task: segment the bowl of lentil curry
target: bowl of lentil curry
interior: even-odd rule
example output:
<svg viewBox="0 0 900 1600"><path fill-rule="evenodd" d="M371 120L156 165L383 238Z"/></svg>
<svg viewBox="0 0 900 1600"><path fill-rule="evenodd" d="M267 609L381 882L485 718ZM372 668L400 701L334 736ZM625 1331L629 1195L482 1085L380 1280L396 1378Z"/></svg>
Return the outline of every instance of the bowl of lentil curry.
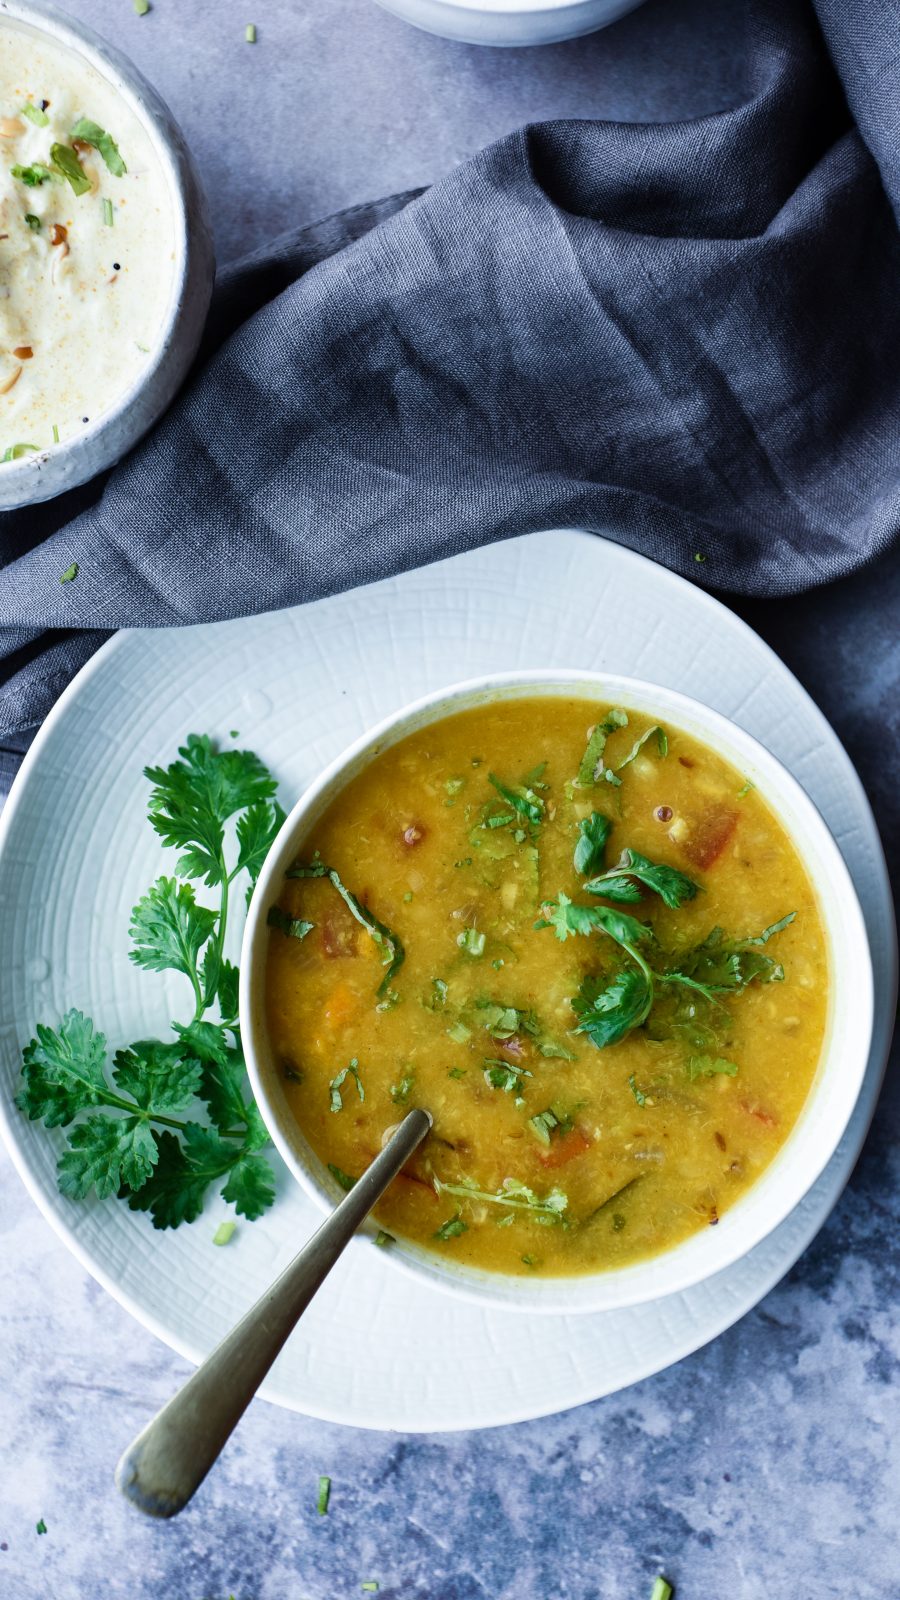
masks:
<svg viewBox="0 0 900 1600"><path fill-rule="evenodd" d="M422 1104L434 1115L433 1133L379 1205L369 1238L359 1242L435 1285L516 1309L607 1310L678 1291L724 1268L758 1244L803 1198L838 1145L862 1083L871 1034L872 974L863 917L839 848L801 786L759 742L713 710L663 687L621 677L551 670L486 677L427 696L362 737L313 783L287 819L265 863L248 917L242 959L241 1018L251 1077L264 1118L291 1171L320 1205L330 1209L364 1169L408 1108Z"/></svg>

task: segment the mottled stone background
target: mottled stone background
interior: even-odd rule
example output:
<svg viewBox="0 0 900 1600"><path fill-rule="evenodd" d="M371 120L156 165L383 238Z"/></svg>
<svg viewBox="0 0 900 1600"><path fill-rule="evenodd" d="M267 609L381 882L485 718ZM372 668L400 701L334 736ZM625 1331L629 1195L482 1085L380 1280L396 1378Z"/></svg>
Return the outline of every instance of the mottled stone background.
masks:
<svg viewBox="0 0 900 1600"><path fill-rule="evenodd" d="M123 1443L170 1394L187 1369L89 1280L32 1206L5 1157L0 1157L0 1453L0 1600L343 1600L373 1578L389 1600L645 1600L661 1566L678 1582L678 1600L897 1600L899 1593L900 1420L898 1303L897 1086L890 1075L873 1134L850 1188L812 1249L760 1307L706 1350L625 1393L551 1420L478 1434L404 1439L314 1423L257 1402L193 1507L173 1525L145 1524L112 1491L111 1473ZM364 0L161 0L140 20L125 0L67 0L73 9L129 52L168 98L197 153L210 196L222 261L259 243L269 233L372 196L427 182L521 121L565 114L641 119L692 114L725 106L742 94L740 10L727 0L656 0L606 33L561 47L508 53L461 47L414 32ZM799 600L742 606L743 613L782 653L838 727L869 788L892 860L900 843L900 574L895 558L849 582ZM329 1517L315 1516L316 1478L323 1471L335 1480ZM691 58L672 47L687 28L701 41ZM242 42L248 21L259 29L255 48Z"/></svg>

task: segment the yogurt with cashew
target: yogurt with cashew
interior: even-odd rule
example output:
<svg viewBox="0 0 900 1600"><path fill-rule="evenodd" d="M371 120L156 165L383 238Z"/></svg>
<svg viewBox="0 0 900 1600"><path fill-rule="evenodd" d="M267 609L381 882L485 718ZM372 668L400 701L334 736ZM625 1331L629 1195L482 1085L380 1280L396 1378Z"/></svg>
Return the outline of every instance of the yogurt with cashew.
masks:
<svg viewBox="0 0 900 1600"><path fill-rule="evenodd" d="M136 384L152 359L166 324L173 287L176 246L173 210L165 174L147 130L127 100L83 56L35 28L9 20L0 20L0 464L72 439L86 430Z"/></svg>

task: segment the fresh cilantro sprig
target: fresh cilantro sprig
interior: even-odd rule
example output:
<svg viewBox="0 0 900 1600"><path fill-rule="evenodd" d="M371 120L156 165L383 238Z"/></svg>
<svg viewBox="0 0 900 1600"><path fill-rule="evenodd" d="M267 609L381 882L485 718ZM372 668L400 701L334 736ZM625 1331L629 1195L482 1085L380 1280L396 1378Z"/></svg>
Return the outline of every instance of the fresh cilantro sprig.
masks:
<svg viewBox="0 0 900 1600"><path fill-rule="evenodd" d="M619 903L634 903L640 900L644 890L649 890L659 896L667 907L676 909L700 893L700 886L678 870L665 864L652 862L633 849L625 848L616 866L586 882L584 888L588 892Z"/></svg>
<svg viewBox="0 0 900 1600"><path fill-rule="evenodd" d="M131 911L132 960L148 972L177 971L189 981L194 1011L186 1022L172 1022L173 1040L140 1040L115 1052L110 1064L106 1038L82 1012L72 1007L55 1028L41 1023L23 1053L23 1083L16 1104L31 1119L71 1130L57 1168L60 1189L71 1198L119 1196L134 1210L149 1210L156 1228L174 1227L199 1216L211 1185L247 1219L257 1218L274 1199L274 1174L262 1151L270 1140L255 1103L247 1094L238 1022L238 971L224 956L230 885L243 872L252 886L285 815L274 798L276 782L252 751L217 750L209 737L190 735L176 762L144 770L151 784L150 822L164 843L181 851L173 876L161 876ZM217 906L199 903L192 879L218 891ZM233 838L226 846L226 824L234 817ZM201 1106L208 1122L196 1120Z"/></svg>

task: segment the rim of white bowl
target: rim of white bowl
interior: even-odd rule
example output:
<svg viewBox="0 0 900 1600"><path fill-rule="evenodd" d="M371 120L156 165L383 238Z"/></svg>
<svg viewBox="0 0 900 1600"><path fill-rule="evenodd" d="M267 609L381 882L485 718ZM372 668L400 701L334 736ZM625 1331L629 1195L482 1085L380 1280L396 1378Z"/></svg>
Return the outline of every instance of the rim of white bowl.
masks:
<svg viewBox="0 0 900 1600"><path fill-rule="evenodd" d="M561 669L533 670L476 677L421 697L376 724L327 766L300 797L277 835L261 872L245 926L241 953L240 1014L249 1075L264 1120L289 1170L322 1211L330 1211L340 1194L294 1119L268 1053L263 997L268 931L265 917L281 891L285 868L333 797L378 754L417 730L489 700L567 695L662 717L707 743L749 777L788 832L814 887L827 937L830 979L829 1013L821 1059L807 1099L785 1142L754 1184L722 1215L714 1232L706 1228L657 1256L625 1267L569 1277L523 1278L458 1265L401 1238L382 1254L393 1266L444 1290L484 1304L529 1312L594 1312L632 1306L689 1288L733 1264L778 1226L812 1187L841 1141L862 1086L872 1036L874 999L871 955L861 907L838 845L809 795L775 756L736 723L691 697L647 681L616 674Z"/></svg>
<svg viewBox="0 0 900 1600"><path fill-rule="evenodd" d="M165 174L173 219L174 255L167 308L148 365L110 407L100 412L79 435L3 465L4 483L14 483L34 474L36 466L51 458L57 463L78 457L87 445L132 407L137 396L146 389L165 362L167 350L181 310L188 274L189 242L184 179L181 154L173 145L167 128L175 125L173 116L154 87L123 53L87 25L41 0L0 0L0 24L7 19L45 34L82 56L123 98L147 132ZM80 480L70 480L74 488Z"/></svg>

